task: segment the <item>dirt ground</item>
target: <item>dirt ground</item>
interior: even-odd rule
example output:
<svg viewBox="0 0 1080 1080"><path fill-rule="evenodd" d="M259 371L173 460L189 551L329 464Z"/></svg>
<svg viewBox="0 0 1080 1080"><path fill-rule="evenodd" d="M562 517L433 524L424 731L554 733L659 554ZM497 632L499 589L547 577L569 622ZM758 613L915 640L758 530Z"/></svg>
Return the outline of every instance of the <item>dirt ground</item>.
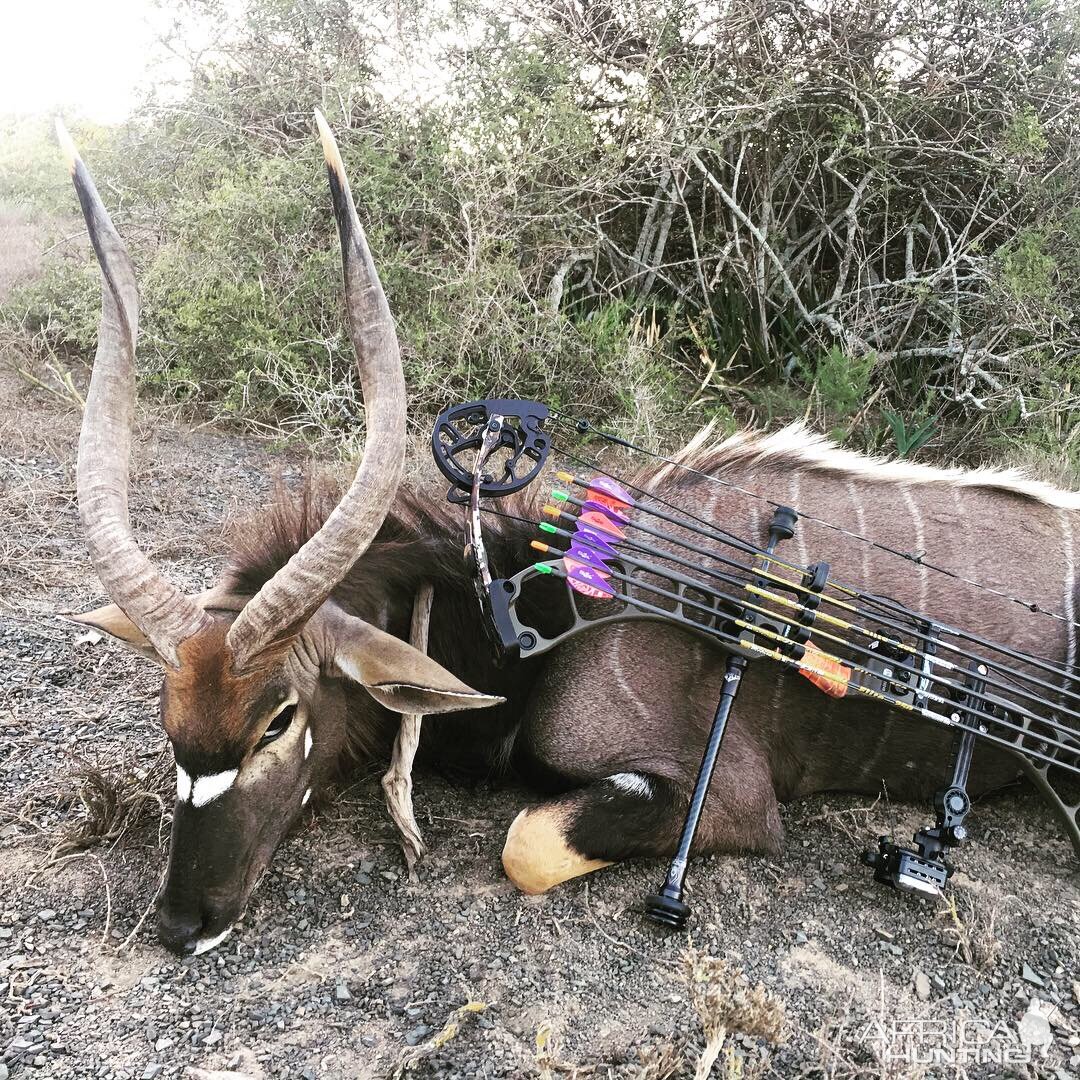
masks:
<svg viewBox="0 0 1080 1080"><path fill-rule="evenodd" d="M1030 791L1016 790L976 806L973 845L961 853L950 905L875 886L856 856L882 832L907 840L930 809L848 797L817 797L785 808L787 846L781 859L720 857L695 861L690 872L694 916L687 934L669 935L645 925L637 908L666 869L657 860L610 869L537 898L520 896L502 875L499 854L506 827L531 796L524 790L457 789L430 775L417 776L417 811L432 853L409 885L375 775L364 776L287 840L238 929L217 951L181 963L156 945L150 911L163 862L172 766L157 716L155 671L106 641L92 641L56 616L103 600L78 532L73 481L78 412L7 374L0 386L0 1077L174 1077L191 1066L268 1077L692 1077L707 1034L732 1028L711 1076L1080 1077L1080 874L1050 811ZM261 443L140 413L131 510L138 537L165 572L191 590L204 586L222 564L222 520L258 499L274 466L297 469L301 463ZM118 834L84 850L58 854L57 843L92 818ZM747 982L765 990L768 1022L754 1019ZM686 982L688 946L698 953Z"/></svg>

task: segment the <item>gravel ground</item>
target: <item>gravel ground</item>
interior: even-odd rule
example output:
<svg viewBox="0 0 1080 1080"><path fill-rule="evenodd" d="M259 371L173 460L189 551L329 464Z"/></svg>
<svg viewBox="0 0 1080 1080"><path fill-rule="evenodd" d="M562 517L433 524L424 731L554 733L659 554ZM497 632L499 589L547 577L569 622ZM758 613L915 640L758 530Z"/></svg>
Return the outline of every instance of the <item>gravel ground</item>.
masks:
<svg viewBox="0 0 1080 1080"><path fill-rule="evenodd" d="M1041 801L1023 789L983 802L973 816L974 845L960 855L952 907L874 886L856 855L884 831L907 840L929 809L846 797L813 798L785 808L788 845L781 859L712 857L691 866L693 920L688 934L667 936L646 926L635 908L665 869L657 861L617 867L535 899L520 896L503 877L498 857L506 827L530 795L523 790L457 789L430 775L417 777L417 810L432 852L416 885L408 883L375 776L364 777L313 815L283 847L238 930L218 951L181 963L156 946L149 910L162 865L169 806L158 799L172 767L156 719L156 673L106 642L90 642L54 616L101 600L77 531L73 466L78 417L50 399L28 395L10 379L0 382L0 498L4 515L0 574L0 1077L173 1077L223 1069L254 1077L526 1077L690 1077L705 1034L697 1011L704 983L685 982L687 946L697 950L696 971L737 996L759 981L785 1019L780 1044L735 1031L714 1068L713 1076L1080 1076L1080 878L1070 849ZM223 517L256 500L275 461L263 444L142 415L133 492L135 528L155 559L188 588L200 587L220 566ZM84 851L63 853L61 838L117 798L140 811L113 821L115 835ZM756 1031L752 1018L714 1000L704 1024ZM687 1063L666 1072L660 1055L685 1050ZM969 1044L978 1028L990 1037L977 1056ZM740 979L710 957L745 970Z"/></svg>

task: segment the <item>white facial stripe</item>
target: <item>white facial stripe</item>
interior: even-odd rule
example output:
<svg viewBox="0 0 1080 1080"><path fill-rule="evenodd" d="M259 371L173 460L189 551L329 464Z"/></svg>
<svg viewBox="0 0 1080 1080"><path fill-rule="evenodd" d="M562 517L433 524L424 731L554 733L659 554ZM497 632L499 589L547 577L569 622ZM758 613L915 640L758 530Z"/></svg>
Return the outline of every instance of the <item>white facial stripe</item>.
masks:
<svg viewBox="0 0 1080 1080"><path fill-rule="evenodd" d="M309 757L313 746L313 736L310 727L308 727L305 732L305 743L304 756L306 760Z"/></svg>
<svg viewBox="0 0 1080 1080"><path fill-rule="evenodd" d="M199 955L211 950L221 943L231 932L233 927L231 925L214 937L200 940L196 945L193 955Z"/></svg>
<svg viewBox="0 0 1080 1080"><path fill-rule="evenodd" d="M629 794L648 799L652 797L653 793L652 785L648 778L638 773L629 772L612 775L606 778L609 782Z"/></svg>
<svg viewBox="0 0 1080 1080"><path fill-rule="evenodd" d="M191 791L191 802L194 807L202 807L225 793L233 784L238 774L238 770L232 769L195 779Z"/></svg>
<svg viewBox="0 0 1080 1080"><path fill-rule="evenodd" d="M298 701L298 697L296 693L292 693L287 698L283 700L275 710L273 716L275 718L283 712L289 707L297 705Z"/></svg>
<svg viewBox="0 0 1080 1080"><path fill-rule="evenodd" d="M305 792L302 798L302 807L307 805L312 793L312 789L308 788Z"/></svg>
<svg viewBox="0 0 1080 1080"><path fill-rule="evenodd" d="M182 803L186 801L190 798L192 787L191 777L181 766L177 765L176 769L177 779L176 788L178 801Z"/></svg>

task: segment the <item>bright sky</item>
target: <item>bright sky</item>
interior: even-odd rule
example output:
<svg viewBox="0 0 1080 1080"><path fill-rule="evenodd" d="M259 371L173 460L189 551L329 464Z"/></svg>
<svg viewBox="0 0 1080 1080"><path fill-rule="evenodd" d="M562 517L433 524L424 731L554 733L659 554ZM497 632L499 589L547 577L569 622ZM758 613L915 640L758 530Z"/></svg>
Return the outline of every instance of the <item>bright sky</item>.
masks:
<svg viewBox="0 0 1080 1080"><path fill-rule="evenodd" d="M153 24L160 18L151 0L15 0L3 4L3 29L0 33L0 113L53 113L62 108L75 108L80 114L100 122L114 122L125 118L134 104L136 89L156 55Z"/></svg>

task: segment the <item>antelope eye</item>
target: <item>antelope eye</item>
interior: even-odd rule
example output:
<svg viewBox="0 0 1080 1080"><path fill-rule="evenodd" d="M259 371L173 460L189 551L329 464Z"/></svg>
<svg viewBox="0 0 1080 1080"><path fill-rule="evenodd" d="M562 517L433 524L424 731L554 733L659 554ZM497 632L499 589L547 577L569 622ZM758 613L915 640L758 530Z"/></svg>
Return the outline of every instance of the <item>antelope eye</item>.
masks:
<svg viewBox="0 0 1080 1080"><path fill-rule="evenodd" d="M289 727L295 715L296 709L296 703L287 706L274 716L259 742L258 747L265 746L280 737Z"/></svg>

